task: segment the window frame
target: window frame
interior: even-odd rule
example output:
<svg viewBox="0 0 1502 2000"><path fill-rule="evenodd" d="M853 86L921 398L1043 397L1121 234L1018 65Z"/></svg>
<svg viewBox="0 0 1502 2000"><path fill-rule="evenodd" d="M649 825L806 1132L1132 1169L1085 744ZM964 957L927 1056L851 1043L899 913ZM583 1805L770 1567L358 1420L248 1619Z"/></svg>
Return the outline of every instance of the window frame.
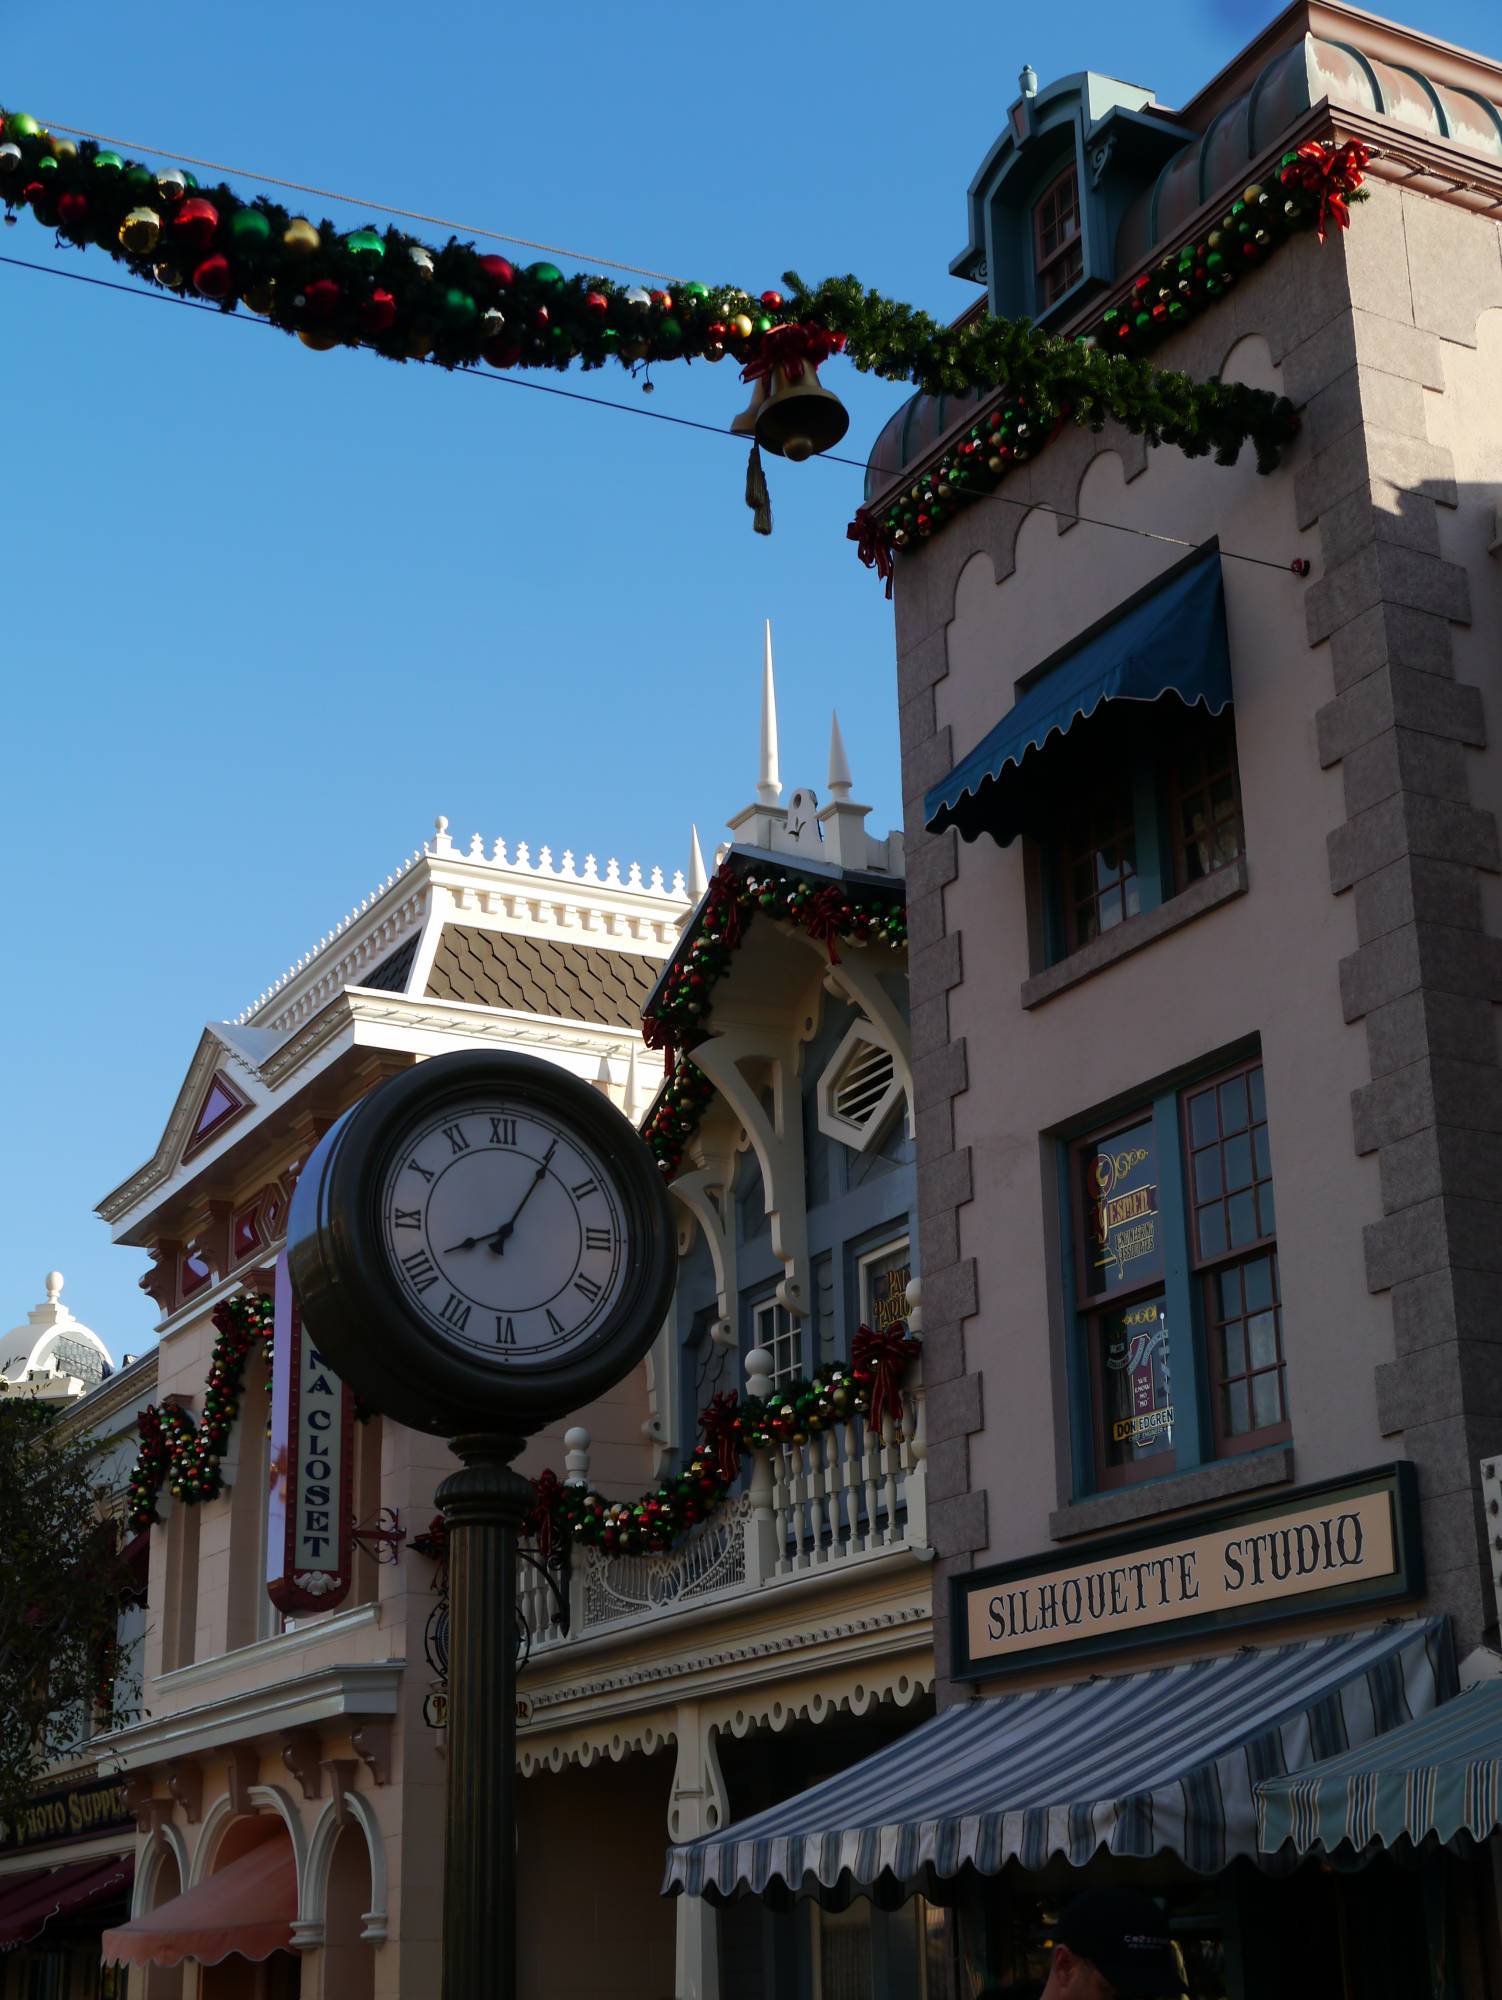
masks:
<svg viewBox="0 0 1502 2000"><path fill-rule="evenodd" d="M1033 256L1033 285L1038 310L1052 310L1084 276L1084 245L1083 212L1077 160L1071 156L1065 165L1040 188L1033 200L1030 213ZM1044 208L1066 183L1072 184L1073 229L1049 251L1044 250ZM1062 269L1065 275L1059 280L1056 274ZM1078 269L1070 268L1077 261Z"/></svg>
<svg viewBox="0 0 1502 2000"><path fill-rule="evenodd" d="M749 1350L762 1348L774 1358L771 1379L774 1387L807 1375L806 1332L809 1322L794 1315L776 1298L775 1293L769 1292L764 1296L749 1302L750 1340ZM777 1366L777 1332L769 1339L762 1339L760 1324L763 1314L769 1314L776 1330L779 1314L786 1323L786 1332L796 1343L797 1361L790 1371L780 1372Z"/></svg>
<svg viewBox="0 0 1502 2000"><path fill-rule="evenodd" d="M1200 876L1190 876L1187 869L1187 845L1181 826L1181 807L1190 793L1181 785L1180 753L1175 749L1162 793L1168 822L1167 836L1174 893L1181 893L1197 882L1208 879L1246 856L1245 821L1236 740L1234 703L1229 703L1215 716L1204 713L1209 730L1223 725L1229 738L1230 758L1228 767L1234 805L1234 821L1237 839L1236 852L1222 859L1213 859ZM1217 773L1209 769L1202 784L1196 784L1193 791L1206 791ZM1199 704L1186 709L1183 723L1188 723L1204 706ZM1187 734L1181 723L1180 738Z"/></svg>
<svg viewBox="0 0 1502 2000"><path fill-rule="evenodd" d="M885 1262L897 1254L906 1255L909 1271L909 1283L913 1277L911 1231L905 1228L899 1232L857 1254L855 1262L855 1279L858 1325L873 1325L871 1310L872 1303L868 1289L869 1274L878 1262ZM906 1327L906 1314L902 1323Z"/></svg>

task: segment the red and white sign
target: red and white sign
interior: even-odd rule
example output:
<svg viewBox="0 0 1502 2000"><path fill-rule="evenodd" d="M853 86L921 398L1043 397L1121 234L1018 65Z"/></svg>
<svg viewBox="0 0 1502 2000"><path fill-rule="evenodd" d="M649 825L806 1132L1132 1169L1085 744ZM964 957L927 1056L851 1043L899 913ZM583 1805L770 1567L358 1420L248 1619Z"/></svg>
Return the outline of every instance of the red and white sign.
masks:
<svg viewBox="0 0 1502 2000"><path fill-rule="evenodd" d="M351 1393L327 1365L301 1321L282 1254L276 1269L271 1451L268 1500L267 1589L272 1602L285 1614L328 1609L346 1596L351 1580L352 1545L353 1403Z"/></svg>

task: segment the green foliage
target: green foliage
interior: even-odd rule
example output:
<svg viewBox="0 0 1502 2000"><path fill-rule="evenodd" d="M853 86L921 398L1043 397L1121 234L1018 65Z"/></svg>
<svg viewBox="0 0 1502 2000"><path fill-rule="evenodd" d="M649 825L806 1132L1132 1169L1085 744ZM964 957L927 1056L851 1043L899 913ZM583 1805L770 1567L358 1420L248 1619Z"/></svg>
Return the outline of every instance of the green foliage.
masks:
<svg viewBox="0 0 1502 2000"><path fill-rule="evenodd" d="M0 1732L0 1810L10 1805L41 1781L50 1763L74 1748L83 1733L83 1720L92 1710L98 1727L122 1721L122 1698L131 1691L103 1687L103 1671L113 1656L118 1607L129 1578L117 1552L115 1524L106 1517L110 1494L99 1477L99 1442L59 1430L55 1416L32 1399L12 1396L0 1402L0 1520L4 1525L3 1557L0 1561Z"/></svg>

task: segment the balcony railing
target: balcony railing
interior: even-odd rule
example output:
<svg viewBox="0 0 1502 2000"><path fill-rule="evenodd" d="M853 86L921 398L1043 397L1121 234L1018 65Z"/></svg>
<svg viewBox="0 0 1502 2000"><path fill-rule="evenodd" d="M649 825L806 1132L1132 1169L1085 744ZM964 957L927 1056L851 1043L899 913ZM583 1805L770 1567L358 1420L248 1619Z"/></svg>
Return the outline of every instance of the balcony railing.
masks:
<svg viewBox="0 0 1502 2000"><path fill-rule="evenodd" d="M575 1548L569 1570L569 1641L621 1623L667 1614L802 1575L845 1569L904 1548L928 1557L923 1389L918 1365L907 1382L900 1426L887 1419L880 1437L859 1417L831 1428L802 1444L784 1444L751 1456L749 1485L667 1555L607 1555L592 1548ZM547 1583L532 1565L522 1565L518 1579L519 1605L531 1638L531 1655L566 1642ZM571 1483L588 1484L589 1435L576 1427L565 1436L567 1477ZM747 1393L761 1397L771 1391L771 1356L758 1348L746 1356Z"/></svg>

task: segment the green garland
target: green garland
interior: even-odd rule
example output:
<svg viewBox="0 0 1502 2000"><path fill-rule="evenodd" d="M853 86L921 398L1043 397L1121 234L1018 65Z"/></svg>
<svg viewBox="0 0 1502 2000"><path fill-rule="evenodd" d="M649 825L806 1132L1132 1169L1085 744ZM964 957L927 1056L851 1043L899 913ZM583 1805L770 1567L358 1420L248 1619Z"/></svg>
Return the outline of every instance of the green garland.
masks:
<svg viewBox="0 0 1502 2000"><path fill-rule="evenodd" d="M550 262L522 268L454 238L434 249L394 228L339 232L326 220L316 225L265 196L248 202L222 181L204 189L180 169L155 170L94 142L54 138L25 113L0 112L0 200L12 211L24 205L66 243L98 246L148 284L214 301L228 312L243 304L314 348L365 345L393 360L431 359L444 367L553 368L732 358L753 365L768 332L791 325L821 328L843 343L856 369L936 393L1011 388L1044 431L1066 412L1087 425L1114 418L1134 432L1230 463L1250 439L1262 470L1270 469L1297 426L1291 404L1265 391L1154 371L1147 363L1039 331L1028 324L985 318L951 326L862 286L852 275L811 286L790 271L787 294L685 282L668 291L622 286L602 276L566 277Z"/></svg>
<svg viewBox="0 0 1502 2000"><path fill-rule="evenodd" d="M147 1406L137 1416L141 1446L128 1482L127 1519L133 1533L159 1520L156 1503L164 1483L173 1497L191 1504L217 1497L223 1486L221 1459L239 1409L246 1365L258 1340L269 1368L272 1359L273 1303L269 1295L244 1293L221 1303L212 1314L216 1330L200 1422L176 1405Z"/></svg>

